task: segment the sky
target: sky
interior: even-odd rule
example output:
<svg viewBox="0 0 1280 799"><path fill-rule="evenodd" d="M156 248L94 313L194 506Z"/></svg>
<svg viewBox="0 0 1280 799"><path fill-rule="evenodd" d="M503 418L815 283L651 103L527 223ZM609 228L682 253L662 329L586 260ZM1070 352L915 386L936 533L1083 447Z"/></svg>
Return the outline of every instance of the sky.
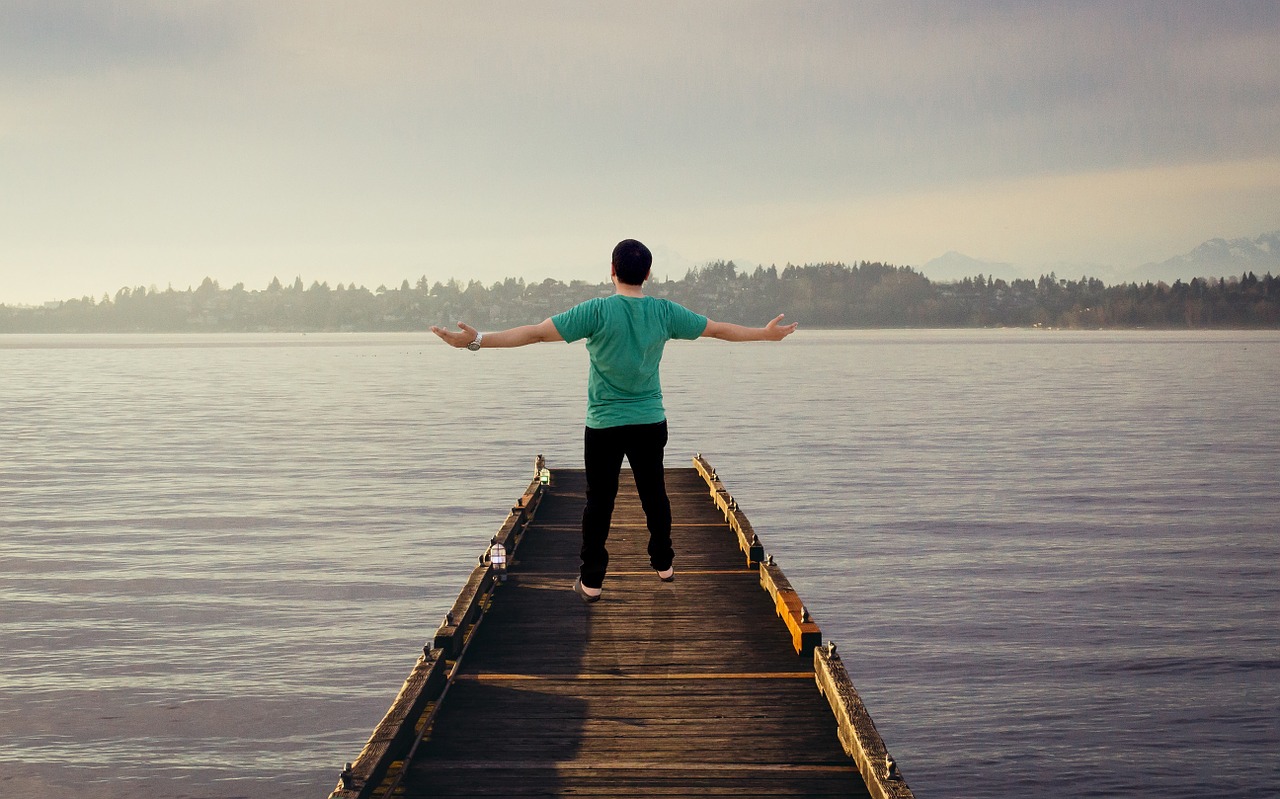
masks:
<svg viewBox="0 0 1280 799"><path fill-rule="evenodd" d="M0 0L0 303L41 303L139 286L184 289L207 278L262 289L272 280L398 286L402 280L607 279L611 247L622 238L639 238L655 251L655 276L678 278L691 266L722 258L748 264L879 261L916 266L952 250L985 260L1025 264L1094 263L1126 268L1180 254L1213 237L1251 237L1280 228L1280 3L1272 2L752 2L433 2Z"/></svg>

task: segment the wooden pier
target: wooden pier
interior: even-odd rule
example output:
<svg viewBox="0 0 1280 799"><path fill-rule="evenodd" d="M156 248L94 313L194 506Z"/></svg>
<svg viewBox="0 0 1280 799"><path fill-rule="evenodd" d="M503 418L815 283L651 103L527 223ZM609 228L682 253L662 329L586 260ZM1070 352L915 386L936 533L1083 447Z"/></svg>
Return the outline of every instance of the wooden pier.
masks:
<svg viewBox="0 0 1280 799"><path fill-rule="evenodd" d="M331 799L366 799L370 797L693 796L911 797L832 645L823 645L820 630L710 465L699 455L691 468L667 470L677 568L675 583L661 583L648 565L644 517L629 472L624 471L608 543L611 559L601 601L586 606L570 588L577 573L585 479L581 470L539 471L492 540L506 551L506 570L490 545L357 760L344 769Z"/></svg>

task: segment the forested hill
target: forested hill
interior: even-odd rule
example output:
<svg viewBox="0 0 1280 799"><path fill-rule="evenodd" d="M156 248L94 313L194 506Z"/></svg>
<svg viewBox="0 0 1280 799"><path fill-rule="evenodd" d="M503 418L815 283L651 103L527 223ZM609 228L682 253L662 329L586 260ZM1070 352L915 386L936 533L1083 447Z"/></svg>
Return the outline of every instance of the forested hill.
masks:
<svg viewBox="0 0 1280 799"><path fill-rule="evenodd" d="M682 280L646 283L648 294L670 298L719 320L760 325L780 312L810 328L1042 326L1068 328L1146 327L1151 328L1280 327L1280 279L1248 273L1237 278L1107 286L1095 279L990 280L980 276L955 283L933 283L911 268L864 262L853 266L833 263L739 271L732 262L716 262L690 271ZM224 290L212 278L187 291L123 288L112 297L76 299L37 308L0 306L0 332L176 332L407 331L464 320L484 330L535 322L585 299L613 293L610 283L507 280L487 286L477 281L433 283L424 278L392 288L320 283L283 285L278 279L262 290L247 290L242 283Z"/></svg>

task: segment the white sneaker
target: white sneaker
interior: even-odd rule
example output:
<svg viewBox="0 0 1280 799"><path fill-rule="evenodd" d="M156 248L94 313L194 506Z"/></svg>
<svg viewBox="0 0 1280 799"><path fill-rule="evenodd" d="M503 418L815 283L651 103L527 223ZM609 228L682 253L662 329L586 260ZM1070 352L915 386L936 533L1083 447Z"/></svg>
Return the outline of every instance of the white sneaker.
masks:
<svg viewBox="0 0 1280 799"><path fill-rule="evenodd" d="M659 579L664 582L673 582L675 578L674 567L672 566L665 570L656 572Z"/></svg>
<svg viewBox="0 0 1280 799"><path fill-rule="evenodd" d="M598 601L602 592L601 589L594 589L595 593L589 593L593 590L582 585L580 576L575 581L572 587L574 592L581 598L583 602L590 604Z"/></svg>

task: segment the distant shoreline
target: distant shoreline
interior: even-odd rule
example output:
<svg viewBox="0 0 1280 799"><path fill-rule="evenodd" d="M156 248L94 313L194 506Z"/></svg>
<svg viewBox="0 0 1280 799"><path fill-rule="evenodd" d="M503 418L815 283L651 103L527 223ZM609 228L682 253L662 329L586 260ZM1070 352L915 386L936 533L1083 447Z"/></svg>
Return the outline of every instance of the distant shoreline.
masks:
<svg viewBox="0 0 1280 799"><path fill-rule="evenodd" d="M716 262L690 271L683 279L646 283L648 294L668 298L719 320L760 325L780 312L810 329L946 329L1017 328L1044 329L1280 329L1280 279L1269 274L1161 283L1107 285L1095 278L1060 279L1053 275L1009 281L978 276L951 283L934 283L912 268L865 262L852 266L834 263L739 271L733 262ZM413 332L462 320L486 330L538 322L583 300L613 293L610 283L507 280L497 283L404 281L398 289L314 282L307 288L299 277L288 287L275 280L264 290L247 290L242 283L225 290L208 277L199 287L183 291L122 288L115 296L85 297L33 308L0 305L0 333L222 333Z"/></svg>

